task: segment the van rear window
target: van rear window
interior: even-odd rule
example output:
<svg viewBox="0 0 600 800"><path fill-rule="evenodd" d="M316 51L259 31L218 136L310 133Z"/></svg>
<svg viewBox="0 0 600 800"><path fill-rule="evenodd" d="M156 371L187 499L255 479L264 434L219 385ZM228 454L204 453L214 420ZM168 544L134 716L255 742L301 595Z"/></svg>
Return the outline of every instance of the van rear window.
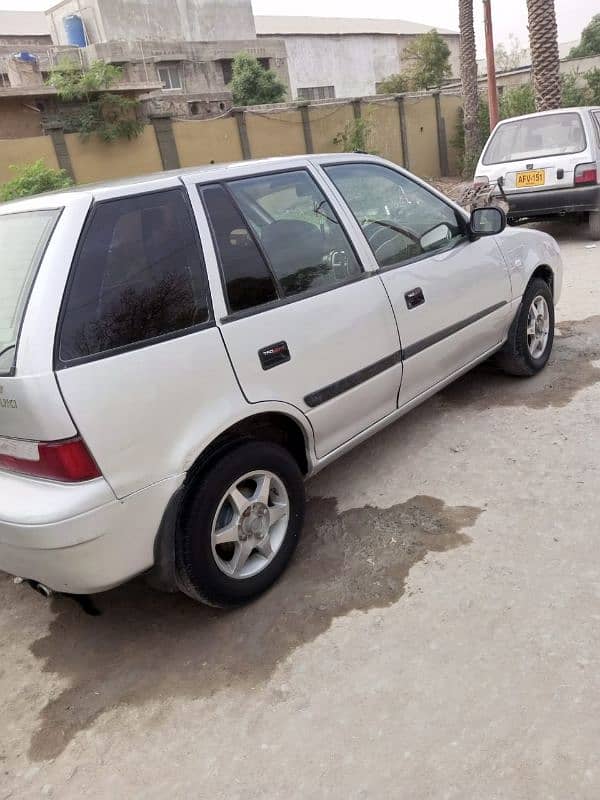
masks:
<svg viewBox="0 0 600 800"><path fill-rule="evenodd" d="M493 136L484 155L483 164L490 165L543 157L572 154L581 152L587 148L585 133L580 115L576 113L559 113L550 115L536 116L502 124Z"/></svg>
<svg viewBox="0 0 600 800"><path fill-rule="evenodd" d="M58 210L37 210L24 212L0 215L0 374L8 374L14 365L18 335L32 285L42 257L60 213Z"/></svg>

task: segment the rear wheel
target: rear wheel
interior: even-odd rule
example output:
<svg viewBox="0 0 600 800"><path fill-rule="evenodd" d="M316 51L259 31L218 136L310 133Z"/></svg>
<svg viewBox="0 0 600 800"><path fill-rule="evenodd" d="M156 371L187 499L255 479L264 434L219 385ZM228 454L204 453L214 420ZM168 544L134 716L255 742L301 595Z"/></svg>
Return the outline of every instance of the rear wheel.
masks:
<svg viewBox="0 0 600 800"><path fill-rule="evenodd" d="M588 227L590 238L595 241L600 241L600 211L593 211L595 212L590 212L589 217Z"/></svg>
<svg viewBox="0 0 600 800"><path fill-rule="evenodd" d="M509 374L519 376L534 376L546 366L552 350L554 338L554 306L552 293L549 286L544 280L537 278L531 281L523 297L521 308L510 329L507 342L496 358L498 365Z"/></svg>
<svg viewBox="0 0 600 800"><path fill-rule="evenodd" d="M176 555L179 584L188 595L207 604L224 607L239 605L255 597L271 586L284 570L297 544L304 518L305 499L303 478L298 466L288 451L278 445L264 442L247 442L230 451L217 462L191 487L186 512L176 538Z"/></svg>

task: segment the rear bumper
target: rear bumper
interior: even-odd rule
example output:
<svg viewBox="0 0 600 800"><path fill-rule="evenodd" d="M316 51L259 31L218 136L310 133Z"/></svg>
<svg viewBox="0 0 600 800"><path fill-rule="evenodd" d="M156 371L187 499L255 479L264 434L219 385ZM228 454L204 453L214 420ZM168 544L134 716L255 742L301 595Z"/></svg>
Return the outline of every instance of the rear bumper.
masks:
<svg viewBox="0 0 600 800"><path fill-rule="evenodd" d="M148 569L153 565L155 539L168 501L181 483L183 477L170 478L120 500L114 498L95 507L73 516L58 514L58 501L53 504L49 520L36 519L32 524L28 508L44 508L39 501L54 494L61 501L66 512L81 503L77 495L84 494L87 502L95 491L99 497L106 497L103 481L71 486L31 480L2 474L0 478L0 569L10 574L37 581L58 592L81 594L95 593L111 588ZM18 487L21 501L28 499L20 515L14 504L4 503L5 492L12 484Z"/></svg>
<svg viewBox="0 0 600 800"><path fill-rule="evenodd" d="M600 209L600 186L591 186L577 187L512 194L507 195L509 203L509 217L530 218L594 211Z"/></svg>

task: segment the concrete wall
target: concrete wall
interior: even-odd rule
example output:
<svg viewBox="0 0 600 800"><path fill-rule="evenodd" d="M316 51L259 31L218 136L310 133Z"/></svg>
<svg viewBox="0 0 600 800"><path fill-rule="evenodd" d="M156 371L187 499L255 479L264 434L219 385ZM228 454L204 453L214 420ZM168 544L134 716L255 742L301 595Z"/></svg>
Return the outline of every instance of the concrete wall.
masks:
<svg viewBox="0 0 600 800"><path fill-rule="evenodd" d="M3 141L14 138L39 136L42 132L42 115L33 105L34 98L0 98L0 128Z"/></svg>
<svg viewBox="0 0 600 800"><path fill-rule="evenodd" d="M131 141L123 140L108 144L92 136L86 142L77 134L66 134L65 139L75 178L77 183L87 183L114 179L126 176L151 173L163 169L156 138L152 127L147 126L139 137Z"/></svg>
<svg viewBox="0 0 600 800"><path fill-rule="evenodd" d="M173 122L174 136L181 166L185 167L241 160L243 157L236 120L230 117L221 119L192 122Z"/></svg>
<svg viewBox="0 0 600 800"><path fill-rule="evenodd" d="M85 22L90 42L95 43L111 41L131 41L137 39L153 40L214 41L238 39L250 39L255 37L254 19L250 0L158 0L86 0L67 0L47 12L51 25L52 36L57 44L66 44L62 20L69 14L79 14Z"/></svg>
<svg viewBox="0 0 600 800"><path fill-rule="evenodd" d="M65 134L63 148L59 136L55 145L50 135L0 141L0 183L10 178L9 164L28 163L43 157L50 166L57 166L56 147L65 168L70 168L78 184L160 171L164 168L185 167L243 159L242 133L244 129L252 158L307 153L307 141L302 112L298 106L274 106L249 109L245 114L242 129L235 117L186 122L157 120L158 139L153 125L146 126L139 138L106 144L94 136L84 140L77 134ZM360 112L372 127L368 147L380 155L408 167L419 176L435 178L442 173L435 97L429 96L407 96L403 99L406 128L407 152L403 152L399 104L395 98L367 99L360 107ZM310 104L306 108L314 153L341 151L341 144L333 141L354 118L356 108L349 102ZM446 148L451 174L456 172L456 154L449 143L454 134L461 102L459 96L440 96L441 119L446 127L446 145L442 137L442 153Z"/></svg>
<svg viewBox="0 0 600 800"><path fill-rule="evenodd" d="M9 167L15 165L27 164L42 159L51 168L58 169L58 164L51 138L46 136L38 136L18 139L0 140L0 184L10 180L16 175Z"/></svg>
<svg viewBox="0 0 600 800"><path fill-rule="evenodd" d="M291 89L293 98L297 98L298 88L334 85L336 97L347 97L372 95L376 93L376 84L392 74L399 73L406 64L403 54L405 48L416 37L374 34L331 36L288 35L283 37L287 46ZM454 74L459 75L459 36L444 37L451 50L451 62Z"/></svg>

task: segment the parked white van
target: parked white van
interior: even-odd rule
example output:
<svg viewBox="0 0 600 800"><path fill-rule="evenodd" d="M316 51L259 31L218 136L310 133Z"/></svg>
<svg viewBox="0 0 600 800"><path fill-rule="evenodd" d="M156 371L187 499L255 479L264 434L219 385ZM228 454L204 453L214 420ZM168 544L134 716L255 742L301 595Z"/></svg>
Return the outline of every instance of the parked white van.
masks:
<svg viewBox="0 0 600 800"><path fill-rule="evenodd" d="M548 219L569 215L577 215L588 223L590 235L595 241L600 239L600 107L582 107L537 113L500 122L493 131L485 147L476 170L475 182L481 184L500 183L509 203L508 224Z"/></svg>
<svg viewBox="0 0 600 800"><path fill-rule="evenodd" d="M558 245L548 234L506 228L501 209L478 209L472 216L414 176L380 158L345 154L279 159L193 169L45 195L0 206L0 569L62 593L97 593L151 569L161 582L214 605L235 605L270 587L289 561L304 523L304 480L492 354L513 375L534 375L546 366L553 344L554 306L561 292L562 270Z"/></svg>

